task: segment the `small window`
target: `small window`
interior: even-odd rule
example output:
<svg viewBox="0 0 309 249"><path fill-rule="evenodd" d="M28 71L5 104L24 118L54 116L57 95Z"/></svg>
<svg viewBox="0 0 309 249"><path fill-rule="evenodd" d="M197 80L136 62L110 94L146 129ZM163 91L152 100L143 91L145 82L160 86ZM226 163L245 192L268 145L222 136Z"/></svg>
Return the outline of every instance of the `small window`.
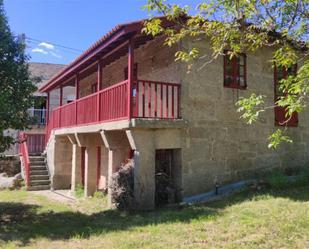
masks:
<svg viewBox="0 0 309 249"><path fill-rule="evenodd" d="M286 79L287 77L291 75L295 75L297 71L297 64L292 67L287 69L284 67L279 67L275 66L274 69L274 92L275 102L279 100L280 98L281 97L287 95L280 88L280 82L282 79ZM293 113L291 117L286 117L286 110L285 108L280 106L276 106L274 110L275 114L275 125L282 126L297 127L298 125L298 113Z"/></svg>
<svg viewBox="0 0 309 249"><path fill-rule="evenodd" d="M224 87L240 89L245 89L247 88L246 75L246 56L244 53L240 54L236 57L235 55L231 60L228 54L228 51L225 51L224 60Z"/></svg>

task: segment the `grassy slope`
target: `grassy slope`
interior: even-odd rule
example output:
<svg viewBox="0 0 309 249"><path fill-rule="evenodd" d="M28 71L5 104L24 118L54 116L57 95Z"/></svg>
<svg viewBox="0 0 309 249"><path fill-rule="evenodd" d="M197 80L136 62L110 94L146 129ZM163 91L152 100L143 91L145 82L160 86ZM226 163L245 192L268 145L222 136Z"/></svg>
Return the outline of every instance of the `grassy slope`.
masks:
<svg viewBox="0 0 309 249"><path fill-rule="evenodd" d="M264 248L309 248L309 186L282 191L258 193L245 192L221 201L206 205L194 206L181 209L162 209L157 211L130 215L113 210L106 210L103 200L93 199L89 201L80 201L74 206L69 206L23 191L6 191L0 192L0 247L5 248L25 247L34 248L151 248Z"/></svg>

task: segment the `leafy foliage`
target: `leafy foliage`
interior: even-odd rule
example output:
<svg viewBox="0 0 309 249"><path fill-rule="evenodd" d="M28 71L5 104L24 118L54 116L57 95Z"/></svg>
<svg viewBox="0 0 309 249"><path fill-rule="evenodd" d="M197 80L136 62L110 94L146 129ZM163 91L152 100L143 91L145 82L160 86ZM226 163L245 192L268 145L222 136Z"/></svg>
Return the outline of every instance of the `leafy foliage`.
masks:
<svg viewBox="0 0 309 249"><path fill-rule="evenodd" d="M17 142L9 135L5 135L4 130L11 129L22 130L28 127L30 119L26 110L32 106L32 94L35 90L35 88L30 77L27 64L27 57L24 52L25 46L22 36L16 38L10 30L4 10L3 5L3 0L0 0L0 153L9 148L12 143Z"/></svg>
<svg viewBox="0 0 309 249"><path fill-rule="evenodd" d="M292 141L289 137L284 135L284 131L281 129L277 129L274 133L269 136L269 143L268 147L270 148L274 148L275 149L279 146L281 142L285 142L292 143Z"/></svg>
<svg viewBox="0 0 309 249"><path fill-rule="evenodd" d="M233 1L217 0L202 1L196 6L182 6L175 4L171 4L166 0L149 0L144 8L152 14L159 14L165 16L167 20L172 22L176 25L166 27L163 23L163 19L151 17L145 24L143 32L150 35L165 35L165 42L169 47L188 38L201 41L202 39L209 41L212 52L211 56L202 53L195 47L183 48L175 54L175 59L187 62L190 69L196 59L205 60L204 66L220 56L225 56L224 50L229 50L228 56L232 57L237 56L241 53L254 52L265 46L273 48L273 60L264 62L279 67L290 68L298 62L299 67L296 74L280 81L281 88L286 94L279 99L273 106L265 106L263 100L264 96L253 94L247 98L240 99L237 104L238 111L242 113L241 117L251 124L257 120L260 113L276 106L285 107L287 117L291 117L292 113L301 111L306 107L308 90L309 64L308 58L309 2L305 0L276 1L272 0L237 0ZM279 138L284 135L284 131L276 132L270 138L270 143L275 142L291 141L285 137Z"/></svg>

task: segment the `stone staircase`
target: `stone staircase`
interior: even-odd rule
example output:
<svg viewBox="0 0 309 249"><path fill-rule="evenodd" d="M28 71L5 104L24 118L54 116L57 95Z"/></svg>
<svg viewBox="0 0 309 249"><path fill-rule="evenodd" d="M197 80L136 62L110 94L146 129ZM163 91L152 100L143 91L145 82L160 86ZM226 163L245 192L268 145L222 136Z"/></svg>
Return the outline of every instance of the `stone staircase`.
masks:
<svg viewBox="0 0 309 249"><path fill-rule="evenodd" d="M50 189L50 179L48 171L46 165L46 160L44 156L29 156L30 164L30 185L27 189L31 191L38 190L46 190Z"/></svg>

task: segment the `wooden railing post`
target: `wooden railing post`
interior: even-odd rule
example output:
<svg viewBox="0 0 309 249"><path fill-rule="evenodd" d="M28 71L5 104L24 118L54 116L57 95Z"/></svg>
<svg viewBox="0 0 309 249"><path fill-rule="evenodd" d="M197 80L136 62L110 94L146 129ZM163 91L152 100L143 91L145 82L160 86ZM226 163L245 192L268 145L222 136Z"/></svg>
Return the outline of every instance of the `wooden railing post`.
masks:
<svg viewBox="0 0 309 249"><path fill-rule="evenodd" d="M100 121L100 114L101 112L100 101L101 103L100 98L100 93L99 93L101 89L102 77L102 64L100 60L98 61L97 76L97 121Z"/></svg>
<svg viewBox="0 0 309 249"><path fill-rule="evenodd" d="M50 110L49 112L50 104L50 92L47 93L46 109L47 113L46 114L46 122L48 125L49 120L49 116Z"/></svg>
<svg viewBox="0 0 309 249"><path fill-rule="evenodd" d="M132 104L133 106L132 99L133 82L134 78L134 37L131 37L129 41L128 50L128 85L127 105L127 109L128 119L131 119L132 117Z"/></svg>
<svg viewBox="0 0 309 249"><path fill-rule="evenodd" d="M77 113L78 115L77 111L78 113L77 106L77 100L79 97L79 76L77 73L75 76L75 126L77 123Z"/></svg>
<svg viewBox="0 0 309 249"><path fill-rule="evenodd" d="M63 88L61 84L60 86L60 90L59 105L61 107L62 106L63 100ZM59 111L59 126L61 126L61 115L62 117L61 110L61 109L60 107Z"/></svg>

